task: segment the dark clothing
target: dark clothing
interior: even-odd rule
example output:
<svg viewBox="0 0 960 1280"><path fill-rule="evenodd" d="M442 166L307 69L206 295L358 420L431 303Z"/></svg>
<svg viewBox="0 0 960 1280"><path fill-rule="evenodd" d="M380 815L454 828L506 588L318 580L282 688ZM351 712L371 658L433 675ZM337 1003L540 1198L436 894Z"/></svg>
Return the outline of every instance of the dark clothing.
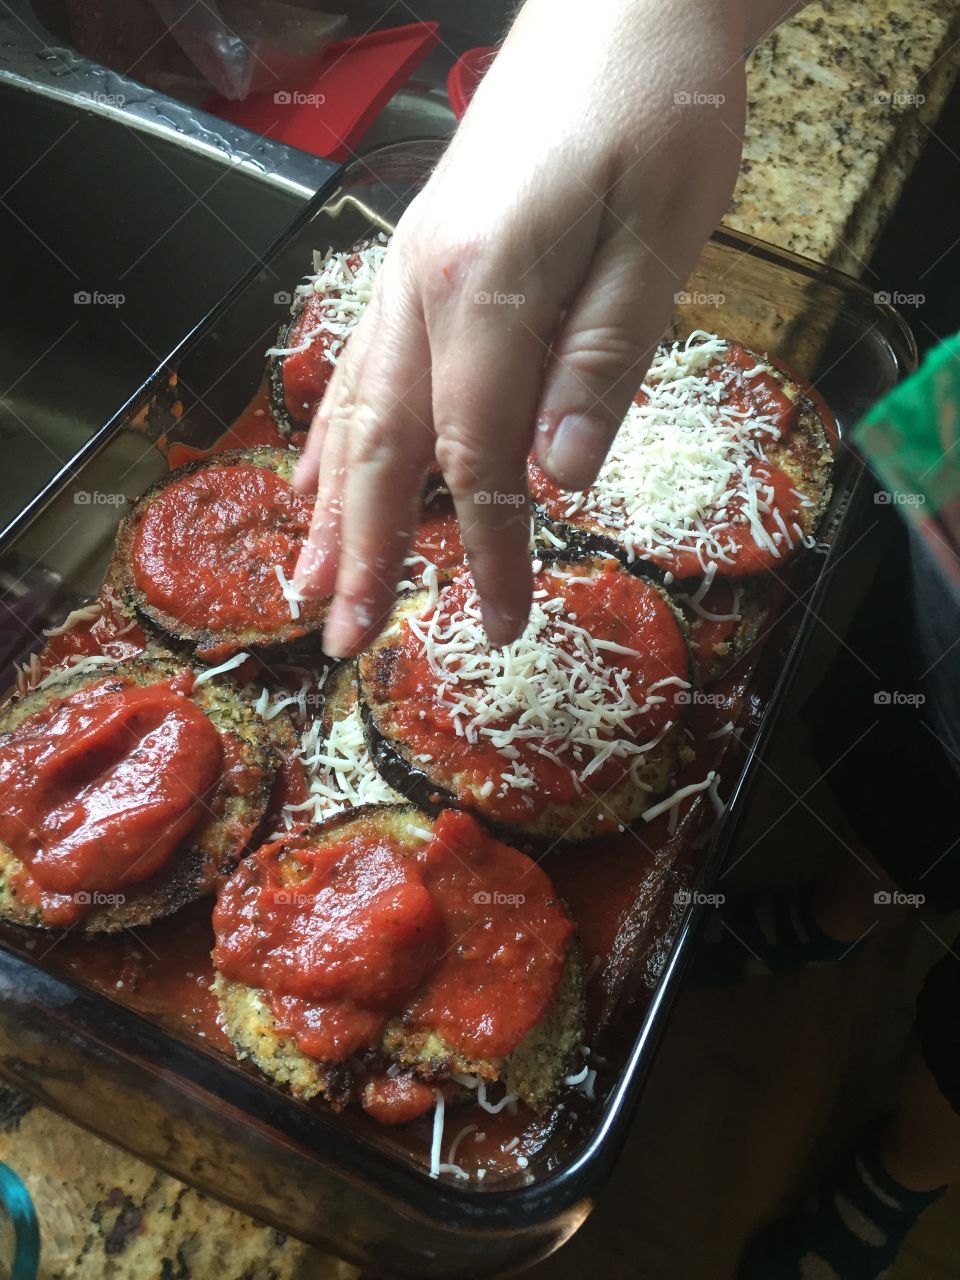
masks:
<svg viewBox="0 0 960 1280"><path fill-rule="evenodd" d="M809 703L816 757L851 826L883 868L904 892L924 895L926 903L946 912L960 906L960 781L953 743L960 730L960 643L950 647L960 636L960 616L953 622L946 615L950 607L959 612L920 542L910 547L904 529L897 527L891 552L885 559L827 676ZM905 589L912 576L913 590Z"/></svg>
<svg viewBox="0 0 960 1280"><path fill-rule="evenodd" d="M879 863L905 893L924 895L925 903L947 912L960 903L960 608L922 540L898 528L892 554L885 559L829 673L810 702L816 757L851 826ZM917 1003L917 1031L923 1057L942 1093L960 1115L960 937L928 975Z"/></svg>

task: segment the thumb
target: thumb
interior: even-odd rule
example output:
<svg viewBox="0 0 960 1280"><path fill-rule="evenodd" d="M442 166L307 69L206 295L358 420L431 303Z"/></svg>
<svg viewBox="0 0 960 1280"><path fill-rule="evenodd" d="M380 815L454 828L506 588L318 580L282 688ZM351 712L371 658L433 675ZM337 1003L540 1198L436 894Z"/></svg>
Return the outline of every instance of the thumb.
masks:
<svg viewBox="0 0 960 1280"><path fill-rule="evenodd" d="M586 489L593 483L620 425L646 373L658 343L670 322L675 291L683 282L636 239L631 231L608 241L565 316L547 367L539 406L535 447L539 464L551 480L565 489Z"/></svg>

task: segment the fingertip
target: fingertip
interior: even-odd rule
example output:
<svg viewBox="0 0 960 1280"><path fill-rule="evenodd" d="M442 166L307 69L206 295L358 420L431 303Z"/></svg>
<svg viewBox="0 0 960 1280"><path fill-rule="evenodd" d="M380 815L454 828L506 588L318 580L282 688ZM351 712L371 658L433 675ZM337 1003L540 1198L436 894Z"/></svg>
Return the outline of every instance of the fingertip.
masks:
<svg viewBox="0 0 960 1280"><path fill-rule="evenodd" d="M298 492L307 496L316 493L318 485L319 473L319 464L316 458L307 454L303 454L296 463L291 480L291 486Z"/></svg>
<svg viewBox="0 0 960 1280"><path fill-rule="evenodd" d="M529 612L529 605L525 613L510 613L484 603L481 610L484 629L489 645L494 648L503 648L519 638L525 628Z"/></svg>
<svg viewBox="0 0 960 1280"><path fill-rule="evenodd" d="M527 556L525 569L518 565L519 570L510 581L500 583L492 592L488 581L476 582L480 598L482 623L489 643L493 648L502 648L520 637L528 623L533 587L529 556Z"/></svg>
<svg viewBox="0 0 960 1280"><path fill-rule="evenodd" d="M307 599L321 599L333 593L338 566L336 556L327 549L318 546L311 541L307 541L302 548L295 567L291 585L293 589Z"/></svg>
<svg viewBox="0 0 960 1280"><path fill-rule="evenodd" d="M378 636L387 614L383 613L375 615L371 609L336 595L333 601L325 625L322 638L323 651L330 658L341 659L355 656Z"/></svg>
<svg viewBox="0 0 960 1280"><path fill-rule="evenodd" d="M595 481L617 430L595 413L565 413L553 429L542 426L538 433L536 446L538 462L549 478L563 489L582 490L589 488Z"/></svg>

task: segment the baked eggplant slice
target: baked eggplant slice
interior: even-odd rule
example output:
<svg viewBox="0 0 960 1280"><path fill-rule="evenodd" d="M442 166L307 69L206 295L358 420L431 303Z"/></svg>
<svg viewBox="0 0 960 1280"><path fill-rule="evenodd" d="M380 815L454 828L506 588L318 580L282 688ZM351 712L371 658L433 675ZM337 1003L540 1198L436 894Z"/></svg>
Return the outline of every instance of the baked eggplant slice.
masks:
<svg viewBox="0 0 960 1280"><path fill-rule="evenodd" d="M453 804L471 809L508 838L533 846L578 841L631 823L669 789L680 758L686 699L676 696L691 687L691 667L683 620L664 590L608 558L582 557L535 563L532 617L521 639L499 651L486 646L475 588L466 569L431 592L413 592L401 598L384 632L358 660L361 709L373 759L386 781L425 808Z"/></svg>
<svg viewBox="0 0 960 1280"><path fill-rule="evenodd" d="M707 571L736 578L783 567L792 554L811 541L830 496L831 442L816 400L800 384L767 359L737 344L701 334L697 341L659 349L644 386L627 415L594 486L582 493L562 493L531 460L528 479L536 512L557 536L572 546L618 556L624 563L640 562L663 581L701 579Z"/></svg>
<svg viewBox="0 0 960 1280"><path fill-rule="evenodd" d="M420 1079L440 1085L461 1071L503 1085L529 1105L541 1110L553 1095L583 1034L583 976L573 926L544 872L527 856L494 840L470 815L449 810L436 818L408 804L357 809L261 849L244 861L224 887L214 916L216 989L224 1028L239 1054L302 1099L321 1096L338 1109L346 1104L360 1079L350 1064L376 1070L395 1063ZM469 935L472 946L456 945Z"/></svg>
<svg viewBox="0 0 960 1280"><path fill-rule="evenodd" d="M295 598L289 584L310 523L313 501L293 490L289 482L298 455L288 450L259 446L249 450L231 450L185 465L151 487L135 504L120 526L110 572L112 585L122 602L168 642L190 646L202 660L218 662L245 648L280 655L314 647L328 609L328 601Z"/></svg>
<svg viewBox="0 0 960 1280"><path fill-rule="evenodd" d="M0 916L17 924L52 927L74 925L86 932L109 932L149 923L212 891L217 877L231 871L259 828L268 804L278 759L263 724L244 695L230 684L211 678L192 683L201 673L173 656L153 652L142 658L67 674L7 704L0 715L0 790L5 802L0 825Z"/></svg>
<svg viewBox="0 0 960 1280"><path fill-rule="evenodd" d="M271 415L283 435L308 428L333 372L336 361L369 300L375 277L386 251L386 236L376 241L363 241L347 252L328 251L326 255L315 255L315 271L297 287L289 321L280 327L275 346L267 351Z"/></svg>
<svg viewBox="0 0 960 1280"><path fill-rule="evenodd" d="M669 593L681 610L688 628L690 645L697 672L697 684L703 688L712 685L733 668L761 637L771 617L773 605L780 597L777 583L767 574L743 579L720 579L689 594L672 587Z"/></svg>

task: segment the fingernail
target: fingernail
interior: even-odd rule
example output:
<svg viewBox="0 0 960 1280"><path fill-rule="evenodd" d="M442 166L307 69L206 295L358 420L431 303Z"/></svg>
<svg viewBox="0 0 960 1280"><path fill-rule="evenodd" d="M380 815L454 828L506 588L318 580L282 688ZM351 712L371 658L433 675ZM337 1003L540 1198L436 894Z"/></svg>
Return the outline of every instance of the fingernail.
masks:
<svg viewBox="0 0 960 1280"><path fill-rule="evenodd" d="M330 658L341 658L349 656L355 649L358 628L353 609L338 598L333 601L323 632L322 645L324 653Z"/></svg>
<svg viewBox="0 0 960 1280"><path fill-rule="evenodd" d="M308 494L314 490L314 486L309 482L310 468L305 457L301 457L296 464L293 473L291 480L291 486L300 493Z"/></svg>
<svg viewBox="0 0 960 1280"><path fill-rule="evenodd" d="M331 594L334 587L336 567L332 564L329 554L310 543L305 543L295 566L292 582L292 588L306 599L321 599Z"/></svg>
<svg viewBox="0 0 960 1280"><path fill-rule="evenodd" d="M496 649L513 642L521 633L526 622L508 612L490 609L482 603L481 610L484 630L489 644Z"/></svg>
<svg viewBox="0 0 960 1280"><path fill-rule="evenodd" d="M562 418L548 443L540 462L555 481L566 488L587 489L593 482L609 448L611 437L610 428L600 419L584 415L567 415Z"/></svg>

